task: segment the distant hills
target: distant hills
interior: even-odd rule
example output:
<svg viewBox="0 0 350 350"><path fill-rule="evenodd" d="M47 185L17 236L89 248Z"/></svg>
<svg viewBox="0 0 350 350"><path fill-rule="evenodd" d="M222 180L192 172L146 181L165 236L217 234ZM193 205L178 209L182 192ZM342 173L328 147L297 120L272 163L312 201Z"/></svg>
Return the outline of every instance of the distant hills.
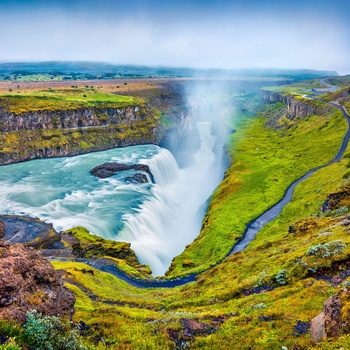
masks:
<svg viewBox="0 0 350 350"><path fill-rule="evenodd" d="M205 69L160 67L154 67L123 65L115 65L106 63L92 62L17 62L15 63L0 63L0 80L3 81L9 80L13 81L38 80L56 80L105 79L128 78L273 78L290 79L296 81L328 76L339 76L336 71L302 69L298 70L288 69Z"/></svg>

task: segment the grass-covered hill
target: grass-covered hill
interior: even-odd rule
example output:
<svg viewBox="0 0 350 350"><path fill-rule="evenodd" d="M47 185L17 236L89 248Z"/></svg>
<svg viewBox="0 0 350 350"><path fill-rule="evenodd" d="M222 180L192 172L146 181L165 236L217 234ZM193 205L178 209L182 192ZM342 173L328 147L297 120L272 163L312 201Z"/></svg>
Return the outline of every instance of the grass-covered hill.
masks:
<svg viewBox="0 0 350 350"><path fill-rule="evenodd" d="M92 349L255 349L350 349L350 338L345 325L340 332L317 344L310 337L310 320L321 312L325 300L350 284L350 238L349 233L350 211L350 147L340 161L318 171L297 186L292 200L277 218L264 227L244 251L233 255L217 265L243 235L246 224L277 202L291 183L310 169L328 163L337 153L348 126L339 109L320 101L320 113L294 117L287 113L288 106L282 102L265 102L256 94L241 103L239 123L231 126L237 130L228 143L231 164L222 183L213 195L200 236L179 256L175 258L168 275L174 277L201 271L195 282L174 288L158 288L138 289L109 274L82 263L74 262L53 262L54 267L64 277L65 285L73 291L76 297L74 321L81 325L79 342ZM28 333L22 327L1 322L0 334L13 337L20 346L28 344ZM338 318L344 325L349 319L349 302L346 294L342 294ZM347 95L339 98L339 103L346 103ZM62 333L60 337L69 337ZM309 103L307 98L302 103Z"/></svg>

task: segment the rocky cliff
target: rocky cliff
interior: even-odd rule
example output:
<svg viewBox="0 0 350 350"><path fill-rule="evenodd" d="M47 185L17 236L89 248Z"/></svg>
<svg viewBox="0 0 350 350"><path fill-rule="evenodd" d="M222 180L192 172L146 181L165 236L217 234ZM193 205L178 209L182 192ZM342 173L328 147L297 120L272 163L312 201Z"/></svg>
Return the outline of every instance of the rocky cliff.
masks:
<svg viewBox="0 0 350 350"><path fill-rule="evenodd" d="M330 108L322 104L317 101L305 98L301 98L293 95L284 95L280 93L271 91L264 90L260 90L259 93L260 97L267 102L271 103L280 102L285 103L287 108L286 115L290 120L296 119L300 119L311 115L323 113Z"/></svg>
<svg viewBox="0 0 350 350"><path fill-rule="evenodd" d="M148 117L146 110L139 106L131 106L119 108L102 108L74 109L50 111L45 110L28 112L19 114L7 111L3 108L0 109L0 132L9 132L21 130L56 129L73 129L85 127L93 127L123 124L131 125L132 123L139 122Z"/></svg>
<svg viewBox="0 0 350 350"><path fill-rule="evenodd" d="M165 133L165 129L158 120L151 115L147 109L140 106L131 106L120 108L94 108L50 111L42 110L17 114L4 110L0 110L0 165L39 158L44 158L68 156L113 148L139 144L158 144Z"/></svg>

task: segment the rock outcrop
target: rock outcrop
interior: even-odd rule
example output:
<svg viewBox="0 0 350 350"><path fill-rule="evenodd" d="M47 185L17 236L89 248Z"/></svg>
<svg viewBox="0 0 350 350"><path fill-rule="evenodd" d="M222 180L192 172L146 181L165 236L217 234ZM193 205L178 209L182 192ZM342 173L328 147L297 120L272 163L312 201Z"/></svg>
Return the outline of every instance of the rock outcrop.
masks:
<svg viewBox="0 0 350 350"><path fill-rule="evenodd" d="M2 221L0 221L0 239L1 241L4 237L6 233L6 227L4 222Z"/></svg>
<svg viewBox="0 0 350 350"><path fill-rule="evenodd" d="M327 199L324 203L321 208L321 212L325 212L333 210L336 210L342 207L349 207L350 205L350 189L349 185L344 185L346 186L342 186L339 190L328 195Z"/></svg>
<svg viewBox="0 0 350 350"><path fill-rule="evenodd" d="M350 300L350 289L346 288L340 291L334 296L330 296L324 304L322 312L314 318L312 319L311 324L310 331L311 339L317 342L325 341L329 338L333 338L338 336L342 333L348 333L350 330L350 316L349 312Z"/></svg>
<svg viewBox="0 0 350 350"><path fill-rule="evenodd" d="M62 235L62 240L63 244L66 248L71 249L75 257L82 258L98 258L107 256L124 260L131 266L141 266L134 251L130 248L131 244L124 242L119 242L111 240L107 240L92 234L89 231L82 227L78 227L65 231Z"/></svg>
<svg viewBox="0 0 350 350"><path fill-rule="evenodd" d="M271 103L280 102L284 103L287 107L286 116L291 120L297 119L301 119L311 115L322 113L327 109L331 108L327 106L321 106L317 104L317 101L306 99L301 99L296 97L292 95L283 95L279 93L265 90L260 90L259 93L260 97L267 102Z"/></svg>
<svg viewBox="0 0 350 350"><path fill-rule="evenodd" d="M48 224L38 219L29 217L10 215L1 215L0 217L2 221L6 227L6 233L3 238L10 243L22 243L27 246L32 247L35 249L44 249L61 240L61 235L57 232L53 228L52 224ZM1 239L1 232L0 237Z"/></svg>
<svg viewBox="0 0 350 350"><path fill-rule="evenodd" d="M22 244L10 244L4 240L0 240L0 319L22 323L25 322L26 312L35 309L44 315L56 315L71 318L75 311L74 307L75 299L74 294L67 288L63 286L62 280L58 278L52 265L39 253L30 248L26 247Z"/></svg>
<svg viewBox="0 0 350 350"><path fill-rule="evenodd" d="M27 112L18 114L7 111L3 108L0 109L0 132L9 132L23 130L52 129L73 129L91 127L106 126L110 124L120 125L121 124L129 124L140 121L148 116L140 106L129 106L118 108L96 108L76 109L58 110L50 111L44 110Z"/></svg>
<svg viewBox="0 0 350 350"><path fill-rule="evenodd" d="M145 172L149 174L154 183L153 176L148 165L144 164L130 164L132 165L123 164L115 162L108 162L93 168L90 172L91 174L99 178L107 178L112 176L117 172L119 172L129 170L133 170Z"/></svg>
<svg viewBox="0 0 350 350"><path fill-rule="evenodd" d="M126 177L125 180L128 183L138 184L139 183L148 183L148 180L146 175L141 173L136 173L136 174L130 177Z"/></svg>
<svg viewBox="0 0 350 350"><path fill-rule="evenodd" d="M89 231L82 227L73 228L64 232L57 232L52 226L38 219L21 216L11 215L0 215L0 240L3 234L4 239L8 244L21 243L25 246L39 250L42 256L51 259L60 259L69 260L84 259L93 260L105 257L109 257L124 261L130 266L148 278L152 272L147 265L140 264L135 253L131 248L130 243L107 240L101 237L91 234Z"/></svg>

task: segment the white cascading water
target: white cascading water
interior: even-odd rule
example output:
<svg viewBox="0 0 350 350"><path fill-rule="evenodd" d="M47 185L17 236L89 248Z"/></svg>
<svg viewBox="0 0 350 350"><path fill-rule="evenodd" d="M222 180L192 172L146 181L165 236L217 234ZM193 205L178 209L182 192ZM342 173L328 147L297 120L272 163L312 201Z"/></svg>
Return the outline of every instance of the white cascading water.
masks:
<svg viewBox="0 0 350 350"><path fill-rule="evenodd" d="M215 139L211 131L212 122L198 122L197 126L201 140L200 148L194 156L194 163L189 167L180 170L171 153L167 149L163 149L149 161L145 161L149 166L154 176L155 184L151 190L153 195L151 199L143 203L136 214L125 214L123 218L125 225L123 229L118 235L118 239L130 242L140 261L150 266L154 276L160 276L164 274L170 265L172 258L181 253L188 244L199 234L206 207L204 205L220 181L222 175L220 166L213 167L216 160L214 152Z"/></svg>
<svg viewBox="0 0 350 350"><path fill-rule="evenodd" d="M176 161L172 154L168 150L164 149L161 152L154 156L151 160L147 161L140 161L140 163L148 164L150 168L153 175L155 181L158 186L164 187L176 181L179 176L179 172L180 170Z"/></svg>

